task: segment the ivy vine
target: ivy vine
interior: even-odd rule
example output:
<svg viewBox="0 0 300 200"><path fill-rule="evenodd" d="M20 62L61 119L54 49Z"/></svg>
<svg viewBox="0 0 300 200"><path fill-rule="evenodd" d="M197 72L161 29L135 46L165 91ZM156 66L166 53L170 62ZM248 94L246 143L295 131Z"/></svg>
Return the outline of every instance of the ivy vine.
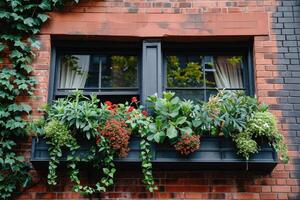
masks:
<svg viewBox="0 0 300 200"><path fill-rule="evenodd" d="M46 13L56 8L63 7L64 0L44 0L38 1L30 0L26 1L22 0L4 0L0 2L0 199L11 199L13 194L16 194L16 190L25 187L29 184L30 180L28 164L24 163L24 156L18 156L14 150L16 147L16 140L27 135L25 128L27 124L23 117L31 112L31 107L27 104L15 102L19 96L32 96L36 82L32 74L34 68L30 65L35 57L33 50L39 48L39 43L35 36L40 32L41 25L47 21L49 17Z"/></svg>

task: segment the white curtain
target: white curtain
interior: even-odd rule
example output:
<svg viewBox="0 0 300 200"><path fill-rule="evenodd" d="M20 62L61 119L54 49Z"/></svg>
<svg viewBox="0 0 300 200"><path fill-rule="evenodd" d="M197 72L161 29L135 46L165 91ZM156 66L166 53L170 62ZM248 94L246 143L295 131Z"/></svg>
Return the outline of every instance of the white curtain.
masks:
<svg viewBox="0 0 300 200"><path fill-rule="evenodd" d="M90 56L88 55L73 55L68 58L68 59L72 59L72 61L62 62L61 70L60 87L61 88L84 88L87 79L90 61Z"/></svg>
<svg viewBox="0 0 300 200"><path fill-rule="evenodd" d="M215 70L214 76L218 88L243 88L242 73L241 67L241 63L235 63L233 64L227 61L231 58L227 56L220 56L215 58L215 61L213 67Z"/></svg>

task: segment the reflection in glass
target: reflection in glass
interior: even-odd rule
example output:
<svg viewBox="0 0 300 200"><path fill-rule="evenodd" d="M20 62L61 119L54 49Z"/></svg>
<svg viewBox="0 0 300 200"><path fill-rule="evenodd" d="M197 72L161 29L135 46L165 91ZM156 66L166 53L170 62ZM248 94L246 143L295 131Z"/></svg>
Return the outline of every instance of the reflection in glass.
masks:
<svg viewBox="0 0 300 200"><path fill-rule="evenodd" d="M60 88L83 88L85 85L87 79L89 67L90 57L89 55L66 55L62 57L61 65L60 78Z"/></svg>
<svg viewBox="0 0 300 200"><path fill-rule="evenodd" d="M102 63L102 78L101 76L102 87L137 87L137 76L138 60L136 56L120 56L114 55L109 58L108 61Z"/></svg>
<svg viewBox="0 0 300 200"><path fill-rule="evenodd" d="M203 73L201 67L201 57L197 57L177 56L167 56L167 86L170 87L201 87L203 84Z"/></svg>
<svg viewBox="0 0 300 200"><path fill-rule="evenodd" d="M137 82L138 60L137 56L124 56L114 55L110 56L90 55L65 55L61 57L60 77L59 88L64 89L87 88L118 88L137 87Z"/></svg>

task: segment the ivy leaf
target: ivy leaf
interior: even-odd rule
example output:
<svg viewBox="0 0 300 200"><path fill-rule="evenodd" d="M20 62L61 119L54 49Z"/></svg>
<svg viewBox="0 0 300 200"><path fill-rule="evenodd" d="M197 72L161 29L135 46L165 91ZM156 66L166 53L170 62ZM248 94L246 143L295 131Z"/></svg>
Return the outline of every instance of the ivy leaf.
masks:
<svg viewBox="0 0 300 200"><path fill-rule="evenodd" d="M1 43L0 44L0 51L3 51L7 46L5 44Z"/></svg>
<svg viewBox="0 0 300 200"><path fill-rule="evenodd" d="M24 20L24 24L25 24L31 27L35 25L35 22L33 18L29 17Z"/></svg>
<svg viewBox="0 0 300 200"><path fill-rule="evenodd" d="M174 126L172 124L167 130L167 137L171 139L172 139L176 137L177 137L178 133L178 132Z"/></svg>
<svg viewBox="0 0 300 200"><path fill-rule="evenodd" d="M4 18L9 19L10 17L9 12L1 11L0 14L0 19L6 19Z"/></svg>
<svg viewBox="0 0 300 200"><path fill-rule="evenodd" d="M30 37L29 39L28 37L28 41L31 45L31 47L38 49L40 49L40 44L39 40L35 39L37 38Z"/></svg>
<svg viewBox="0 0 300 200"><path fill-rule="evenodd" d="M29 105L25 104L10 104L8 107L8 111L13 112L24 112L29 113L31 111L31 107Z"/></svg>
<svg viewBox="0 0 300 200"><path fill-rule="evenodd" d="M44 14L38 14L37 16L42 22L46 22L49 17L48 15Z"/></svg>
<svg viewBox="0 0 300 200"><path fill-rule="evenodd" d="M14 7L14 10L17 6L21 6L22 5L20 1L18 0L11 0L11 5L13 9Z"/></svg>
<svg viewBox="0 0 300 200"><path fill-rule="evenodd" d="M33 70L34 69L30 66L25 64L21 64L20 68L23 69L28 73L32 72Z"/></svg>
<svg viewBox="0 0 300 200"><path fill-rule="evenodd" d="M39 5L39 7L43 10L51 10L51 5L48 0L43 0Z"/></svg>
<svg viewBox="0 0 300 200"><path fill-rule="evenodd" d="M27 45L19 40L17 40L16 42L15 40L14 46L20 47L22 50L26 50L27 46Z"/></svg>
<svg viewBox="0 0 300 200"><path fill-rule="evenodd" d="M10 56L12 57L10 58L20 58L24 55L19 51L17 50L14 50L12 51Z"/></svg>

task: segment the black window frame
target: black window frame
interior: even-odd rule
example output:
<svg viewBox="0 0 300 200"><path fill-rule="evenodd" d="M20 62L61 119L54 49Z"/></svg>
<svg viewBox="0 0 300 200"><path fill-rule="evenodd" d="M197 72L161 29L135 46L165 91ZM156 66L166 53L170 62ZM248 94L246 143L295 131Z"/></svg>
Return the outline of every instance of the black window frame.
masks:
<svg viewBox="0 0 300 200"><path fill-rule="evenodd" d="M196 42L192 43L176 42L166 42L162 44L163 60L163 91L170 91L175 90L176 87L172 88L167 86L167 56L188 56L192 55L207 56L242 56L242 69L244 89L245 93L250 96L254 96L255 92L254 91L255 82L254 84L254 70L252 62L252 46L250 42L220 42L216 43L212 42ZM205 88L201 89L197 88L190 88L186 90L195 90L195 91L202 90L209 90L224 89L222 88ZM209 97L204 91L204 100L207 101ZM224 90L237 90L234 88L227 88ZM176 88L179 90L185 90L184 88ZM202 60L201 67L205 64ZM205 71L203 71L204 77L205 80Z"/></svg>
<svg viewBox="0 0 300 200"><path fill-rule="evenodd" d="M129 41L80 41L76 40L72 41L60 40L56 40L52 41L51 67L50 69L48 102L50 102L58 97L66 96L68 93L57 95L57 90L58 82L59 56L63 53L73 53L82 54L89 52L92 54L100 54L105 55L112 53L119 55L127 55L135 53L138 57L139 62L138 71L138 92L132 93L126 91L122 92L118 91L98 94L94 92L84 92L84 94L88 95L92 93L100 96L111 95L139 95L142 103L143 104L147 105L146 100L147 96L152 95L156 93L159 98L165 90L166 72L166 64L165 57L171 53L188 54L202 52L206 55L212 56L217 55L225 55L227 51L229 55L237 56L236 52L243 55L243 78L246 95L254 96L255 92L255 88L253 60L253 41L233 42L235 41L227 42L169 42L158 39L147 39L143 40L139 40Z"/></svg>
<svg viewBox="0 0 300 200"><path fill-rule="evenodd" d="M99 97L104 96L141 96L141 77L142 57L141 50L142 48L139 42L107 41L69 41L59 40L57 41L53 41L52 45L50 77L49 84L49 90L48 101L50 102L57 98L64 97L70 94L72 90L64 92L60 92L58 87L59 83L60 69L60 59L64 54L83 55L89 55L93 56L97 55L106 56L112 55L137 56L138 60L137 83L137 87L131 88L84 88L83 93L85 95L89 95L94 94Z"/></svg>

